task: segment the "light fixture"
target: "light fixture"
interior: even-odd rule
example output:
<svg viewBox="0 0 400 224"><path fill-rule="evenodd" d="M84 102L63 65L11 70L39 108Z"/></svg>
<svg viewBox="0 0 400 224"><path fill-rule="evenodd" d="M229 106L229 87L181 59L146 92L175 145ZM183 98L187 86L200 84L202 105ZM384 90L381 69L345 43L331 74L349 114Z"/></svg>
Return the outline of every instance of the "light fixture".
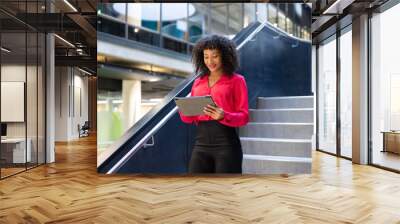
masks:
<svg viewBox="0 0 400 224"><path fill-rule="evenodd" d="M4 47L1 47L1 50L7 53L10 53L12 51Z"/></svg>
<svg viewBox="0 0 400 224"><path fill-rule="evenodd" d="M336 0L334 3L325 10L324 11L322 14L342 14L344 9L353 3L356 0Z"/></svg>
<svg viewBox="0 0 400 224"><path fill-rule="evenodd" d="M69 0L64 0L64 1L73 11L78 12L78 10L69 2L67 1Z"/></svg>
<svg viewBox="0 0 400 224"><path fill-rule="evenodd" d="M84 73L90 76L92 75L92 74L78 67L78 71L79 70Z"/></svg>
<svg viewBox="0 0 400 224"><path fill-rule="evenodd" d="M75 45L74 45L65 39L60 36L56 34L54 34L55 36L56 37L68 45L74 48L75 48Z"/></svg>
<svg viewBox="0 0 400 224"><path fill-rule="evenodd" d="M139 29L138 28L134 28L134 32L137 33L139 32Z"/></svg>

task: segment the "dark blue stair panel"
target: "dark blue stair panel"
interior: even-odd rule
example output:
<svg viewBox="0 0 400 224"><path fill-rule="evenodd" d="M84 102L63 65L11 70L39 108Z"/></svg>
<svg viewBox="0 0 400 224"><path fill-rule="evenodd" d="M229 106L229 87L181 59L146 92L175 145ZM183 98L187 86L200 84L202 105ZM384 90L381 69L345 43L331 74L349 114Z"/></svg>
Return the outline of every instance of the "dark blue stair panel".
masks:
<svg viewBox="0 0 400 224"><path fill-rule="evenodd" d="M280 34L271 27L266 27L261 31L239 51L240 63L240 68L239 73L245 76L249 92L249 100L250 108L256 108L256 103L257 97L264 96L264 97L275 96L301 96L312 95L311 88L311 43L302 41Z"/></svg>

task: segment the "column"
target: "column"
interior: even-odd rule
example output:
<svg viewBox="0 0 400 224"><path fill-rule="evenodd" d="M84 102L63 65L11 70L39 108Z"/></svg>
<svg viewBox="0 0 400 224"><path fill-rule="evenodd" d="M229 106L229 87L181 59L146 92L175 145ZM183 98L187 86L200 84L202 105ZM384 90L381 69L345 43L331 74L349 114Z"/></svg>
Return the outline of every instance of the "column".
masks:
<svg viewBox="0 0 400 224"><path fill-rule="evenodd" d="M362 15L354 19L353 18L352 31L353 31L352 38L352 77L352 120L352 162L359 164L368 164L368 15Z"/></svg>

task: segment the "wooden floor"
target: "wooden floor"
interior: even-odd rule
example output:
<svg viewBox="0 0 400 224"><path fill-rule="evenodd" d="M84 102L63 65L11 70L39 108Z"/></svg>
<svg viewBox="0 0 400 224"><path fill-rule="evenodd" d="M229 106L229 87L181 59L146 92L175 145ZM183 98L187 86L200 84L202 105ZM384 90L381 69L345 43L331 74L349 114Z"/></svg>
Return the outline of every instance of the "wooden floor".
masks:
<svg viewBox="0 0 400 224"><path fill-rule="evenodd" d="M21 172L26 170L25 166L24 168L18 168L20 167L15 168L11 167L12 168L6 167L8 168L0 168L1 170L1 176L2 178L5 177Z"/></svg>
<svg viewBox="0 0 400 224"><path fill-rule="evenodd" d="M373 160L374 164L377 164L382 166L391 168L396 170L400 170L400 155L398 154L393 153L389 152L382 152L378 150L375 150L373 156Z"/></svg>
<svg viewBox="0 0 400 224"><path fill-rule="evenodd" d="M321 153L313 153L313 175L277 176L216 176L212 177L152 176L115 176L97 175L96 170L96 142L94 137L67 144L57 144L56 163L40 167L0 181L0 223L173 223L374 223L400 223L400 175L368 166L352 165L350 161L340 159Z"/></svg>

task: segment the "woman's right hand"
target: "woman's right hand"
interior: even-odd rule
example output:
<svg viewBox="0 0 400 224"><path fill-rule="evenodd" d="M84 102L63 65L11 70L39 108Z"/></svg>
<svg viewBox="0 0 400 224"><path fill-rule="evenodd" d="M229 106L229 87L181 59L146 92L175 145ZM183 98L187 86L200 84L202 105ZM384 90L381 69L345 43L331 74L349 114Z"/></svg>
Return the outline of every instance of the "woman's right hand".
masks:
<svg viewBox="0 0 400 224"><path fill-rule="evenodd" d="M207 105L207 107L205 107L203 111L204 111L205 114L211 117L215 120L220 120L224 118L224 113L223 109L217 106Z"/></svg>

